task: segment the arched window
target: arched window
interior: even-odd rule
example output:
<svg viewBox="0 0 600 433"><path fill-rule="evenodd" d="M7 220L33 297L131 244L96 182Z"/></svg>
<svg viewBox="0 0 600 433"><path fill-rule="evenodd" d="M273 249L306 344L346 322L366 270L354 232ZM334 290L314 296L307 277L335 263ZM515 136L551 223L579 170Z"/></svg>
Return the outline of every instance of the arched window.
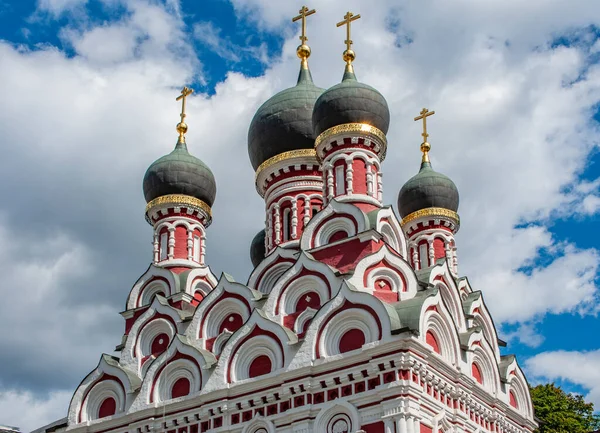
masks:
<svg viewBox="0 0 600 433"><path fill-rule="evenodd" d="M426 343L432 348L435 353L441 354L441 351L439 343L435 335L430 331L429 330L426 334Z"/></svg>
<svg viewBox="0 0 600 433"><path fill-rule="evenodd" d="M365 336L362 330L356 329L350 329L344 333L340 340L339 345L339 353L344 353L359 349L365 344Z"/></svg>
<svg viewBox="0 0 600 433"><path fill-rule="evenodd" d="M190 382L187 378L183 377L176 380L171 389L171 398L173 399L189 395L191 386Z"/></svg>
<svg viewBox="0 0 600 433"><path fill-rule="evenodd" d="M291 210L290 208L286 208L283 212L283 241L285 242L290 240L291 226Z"/></svg>
<svg viewBox="0 0 600 433"><path fill-rule="evenodd" d="M99 409L98 418L102 418L114 415L116 414L116 410L117 408L115 399L111 397L107 397L101 404Z"/></svg>
<svg viewBox="0 0 600 433"><path fill-rule="evenodd" d="M472 363L472 375L475 380L479 383L483 385L483 377L481 371L481 370L477 364L476 363Z"/></svg>
<svg viewBox="0 0 600 433"><path fill-rule="evenodd" d="M252 378L260 376L271 373L272 369L272 364L271 360L268 356L264 355L260 355L253 360L250 364L248 378Z"/></svg>

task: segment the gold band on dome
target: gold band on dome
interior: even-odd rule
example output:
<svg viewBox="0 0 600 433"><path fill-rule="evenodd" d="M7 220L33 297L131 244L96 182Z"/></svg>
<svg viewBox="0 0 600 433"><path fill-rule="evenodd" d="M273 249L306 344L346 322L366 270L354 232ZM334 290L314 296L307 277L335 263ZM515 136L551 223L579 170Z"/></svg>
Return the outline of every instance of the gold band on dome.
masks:
<svg viewBox="0 0 600 433"><path fill-rule="evenodd" d="M191 196L180 194L170 194L164 196L158 197L147 204L145 212L147 213L150 209L156 206L161 205L171 205L183 207L188 206L192 206L200 209L207 213L208 217L212 217L211 207L208 204L201 200Z"/></svg>
<svg viewBox="0 0 600 433"><path fill-rule="evenodd" d="M368 124L360 123L348 123L346 124L338 125L330 128L320 134L315 141L315 149L324 141L333 136L344 133L359 133L372 135L382 141L383 149L380 153L382 162L385 158L387 147L387 139L384 133L377 128Z"/></svg>
<svg viewBox="0 0 600 433"><path fill-rule="evenodd" d="M431 216L432 217L444 217L449 218L455 220L457 224L460 224L460 220L459 215L455 212L448 209L436 207L431 207L416 211L408 215L402 219L401 223L402 227L419 218Z"/></svg>
<svg viewBox="0 0 600 433"><path fill-rule="evenodd" d="M312 157L316 158L316 151L313 149L299 149L297 150L287 151L270 158L262 163L257 169L255 175L255 181L257 180L261 172L271 166L282 161L289 159L301 157Z"/></svg>

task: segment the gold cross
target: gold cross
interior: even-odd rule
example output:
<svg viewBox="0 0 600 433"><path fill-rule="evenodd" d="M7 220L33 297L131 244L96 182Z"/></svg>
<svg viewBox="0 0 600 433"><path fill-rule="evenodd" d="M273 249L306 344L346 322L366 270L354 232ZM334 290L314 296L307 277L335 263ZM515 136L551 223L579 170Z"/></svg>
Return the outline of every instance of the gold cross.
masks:
<svg viewBox="0 0 600 433"><path fill-rule="evenodd" d="M429 135L427 132L427 125L426 121L427 117L435 114L435 111L430 111L426 108L423 108L420 113L420 115L414 118L414 121L423 120L423 132L422 134L423 138L423 142L420 147L420 148L423 153L422 162L424 163L429 162L428 152L430 151L431 146L427 140Z"/></svg>
<svg viewBox="0 0 600 433"><path fill-rule="evenodd" d="M182 90L180 95L176 99L176 101L182 100L182 107L180 116L181 120L177 126L177 130L180 135L180 139L184 140L184 135L187 131L187 125L184 121L186 115L185 110L186 112L186 98L193 93L193 89L184 86Z"/></svg>
<svg viewBox="0 0 600 433"><path fill-rule="evenodd" d="M435 111L430 111L426 108L423 108L419 116L415 117L413 121L423 120L423 131L422 135L423 137L423 141L426 142L429 135L427 132L427 125L426 121L427 117L428 117L435 114Z"/></svg>
<svg viewBox="0 0 600 433"><path fill-rule="evenodd" d="M305 6L303 6L299 11L299 15L293 18L291 22L295 22L301 19L302 21L302 32L300 37L301 43L302 44L304 45L308 39L306 36L306 17L307 17L317 12L316 11L315 9L310 10Z"/></svg>
<svg viewBox="0 0 600 433"><path fill-rule="evenodd" d="M347 25L347 37L345 41L345 42L347 46L347 50L350 51L351 49L351 44L352 46L353 42L351 39L351 22L361 18L360 14L356 15L355 16L352 12L348 11L346 15L344 17L344 21L339 22L336 26L339 27L345 25Z"/></svg>

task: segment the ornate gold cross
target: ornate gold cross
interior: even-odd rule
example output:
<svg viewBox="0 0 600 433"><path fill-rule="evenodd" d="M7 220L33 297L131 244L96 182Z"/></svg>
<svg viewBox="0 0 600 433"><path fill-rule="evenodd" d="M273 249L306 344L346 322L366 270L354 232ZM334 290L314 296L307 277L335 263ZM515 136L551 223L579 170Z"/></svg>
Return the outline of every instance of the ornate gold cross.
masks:
<svg viewBox="0 0 600 433"><path fill-rule="evenodd" d="M351 22L352 22L361 18L360 14L356 15L355 16L352 12L348 11L344 17L344 21L339 22L336 26L339 27L346 25L347 35L345 42L347 46L347 50L350 51L352 46L353 42L351 39Z"/></svg>
<svg viewBox="0 0 600 433"><path fill-rule="evenodd" d="M426 142L429 135L427 132L427 125L426 121L427 117L428 117L435 114L435 111L430 111L426 108L423 108L420 113L420 115L414 118L414 121L423 120L423 131L422 135L423 137L423 141Z"/></svg>
<svg viewBox="0 0 600 433"><path fill-rule="evenodd" d="M431 146L427 140L429 135L427 132L427 125L426 121L427 117L435 114L435 111L430 111L426 108L423 108L420 113L420 115L414 118L414 121L423 120L423 132L422 134L423 138L423 142L420 147L420 148L423 153L422 162L429 162L428 152L430 151Z"/></svg>
<svg viewBox="0 0 600 433"><path fill-rule="evenodd" d="M176 99L176 101L182 100L182 107L180 116L181 120L177 126L177 130L180 135L180 139L184 140L184 135L187 131L187 125L184 121L186 115L185 110L186 112L186 98L193 93L193 89L184 86L182 90L180 95Z"/></svg>
<svg viewBox="0 0 600 433"><path fill-rule="evenodd" d="M315 9L310 10L305 6L303 6L299 11L299 15L293 18L291 22L295 22L301 19L302 21L302 32L300 37L301 43L302 44L304 45L308 39L306 36L306 17L307 17L317 12L316 11Z"/></svg>

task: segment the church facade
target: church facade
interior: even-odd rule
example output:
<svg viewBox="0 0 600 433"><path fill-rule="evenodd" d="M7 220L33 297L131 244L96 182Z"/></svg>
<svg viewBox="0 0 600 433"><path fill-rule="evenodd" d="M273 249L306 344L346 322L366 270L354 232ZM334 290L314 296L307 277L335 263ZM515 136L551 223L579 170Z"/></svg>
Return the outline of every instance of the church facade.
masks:
<svg viewBox="0 0 600 433"><path fill-rule="evenodd" d="M347 26L344 80L326 91L314 85L309 68L305 31L306 17L315 12L303 7L296 20L302 20L301 66L297 84L273 96L259 108L248 130L248 151L255 175L256 190L265 201L265 225L250 245L254 270L244 284L223 273L219 278L209 269L210 250L207 245L217 182L207 165L189 153L186 142L185 101L191 91L185 87L179 99L183 106L175 150L150 165L143 180L147 221L153 228L153 261L131 290L122 313L126 328L116 356L104 354L74 392L65 421L41 431L140 433L158 432L177 433L224 432L247 433L371 433L532 432L536 427L526 379L514 356L502 356L494 323L483 298L458 271L458 252L454 237L460 227L458 190L451 179L435 171L430 162L426 123L432 112L424 109L415 120L423 121L423 156L419 172L399 190L397 213L383 202L383 164L388 151L386 135L391 120L387 102L376 89L357 80L354 70L349 26L358 16L348 13L339 25Z"/></svg>

